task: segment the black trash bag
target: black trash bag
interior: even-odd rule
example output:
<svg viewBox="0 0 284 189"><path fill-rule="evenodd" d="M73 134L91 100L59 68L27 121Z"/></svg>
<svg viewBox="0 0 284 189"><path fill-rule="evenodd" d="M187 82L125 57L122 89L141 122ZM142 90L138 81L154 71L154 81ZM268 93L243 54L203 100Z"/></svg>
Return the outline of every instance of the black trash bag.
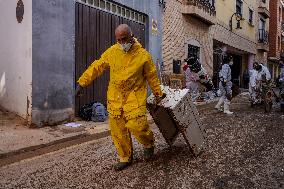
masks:
<svg viewBox="0 0 284 189"><path fill-rule="evenodd" d="M108 116L107 110L106 109L104 105L96 101L86 104L81 108L80 109L78 115L79 117L86 121L103 122L107 120Z"/></svg>
<svg viewBox="0 0 284 189"><path fill-rule="evenodd" d="M91 103L86 104L80 108L79 113L78 111L78 116L84 120L87 121L91 121L92 115L92 110L93 112L92 107L94 103L95 102L91 102Z"/></svg>

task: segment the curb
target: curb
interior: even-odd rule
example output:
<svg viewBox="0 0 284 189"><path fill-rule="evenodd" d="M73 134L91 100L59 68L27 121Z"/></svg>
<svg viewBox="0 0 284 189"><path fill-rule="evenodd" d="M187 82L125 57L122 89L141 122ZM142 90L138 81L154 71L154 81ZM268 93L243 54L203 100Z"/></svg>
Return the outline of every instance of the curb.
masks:
<svg viewBox="0 0 284 189"><path fill-rule="evenodd" d="M14 163L26 159L41 155L59 150L64 148L83 143L93 140L96 140L110 136L110 132L108 131L103 131L103 132L92 134L81 134L74 136L61 139L44 144L37 145L24 148L14 151L3 154L0 154L0 167Z"/></svg>
<svg viewBox="0 0 284 189"><path fill-rule="evenodd" d="M26 159L38 156L52 152L57 151L61 149L80 144L94 140L96 140L110 136L110 130L106 130L108 131L104 131L92 134L87 133L79 134L75 136L68 137L43 144L27 147L17 150L9 152L2 154L0 154L0 167L1 167ZM150 117L151 118L147 121L150 125L154 123L154 120Z"/></svg>

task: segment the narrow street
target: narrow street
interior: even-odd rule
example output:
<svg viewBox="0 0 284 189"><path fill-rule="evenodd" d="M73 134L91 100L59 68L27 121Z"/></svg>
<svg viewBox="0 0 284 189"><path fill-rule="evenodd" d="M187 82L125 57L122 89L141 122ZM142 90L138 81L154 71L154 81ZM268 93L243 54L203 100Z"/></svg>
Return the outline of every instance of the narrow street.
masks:
<svg viewBox="0 0 284 189"><path fill-rule="evenodd" d="M202 155L196 158L190 153L181 135L170 150L155 125L152 125L156 139L156 145L155 158L149 162L142 161L143 150L134 139L135 156L133 165L121 172L115 172L112 167L116 160L115 150L110 137L104 138L26 160L0 168L0 188L7 189L28 188L97 188L182 188L201 189L205 188L230 189L241 188L254 189L280 189L284 187L284 116L275 107L272 113L266 115L263 109L259 107L253 109L249 107L247 96L243 95L233 100L232 107L233 115L229 116L215 111L212 104L199 107L200 115L206 129L208 140L208 147Z"/></svg>
<svg viewBox="0 0 284 189"><path fill-rule="evenodd" d="M284 189L284 69L284 0L16 0L0 0L0 189L129 189ZM147 121L154 132L155 142L154 157L148 162L143 158L153 155L153 148L148 149L144 152L143 146L133 138L134 160L130 166L126 162L117 164L118 156L110 134L109 123L113 131L114 141L126 155L120 154L121 161L129 159L129 137L125 133L125 126L130 129L145 147L152 147L154 139L146 126ZM178 128L171 128L166 125L173 122L178 123L192 149L187 144L182 134L176 136ZM264 100L270 111L271 99L273 104L271 113L265 113L264 107L255 104ZM168 145L160 131L167 137L176 139L172 146ZM152 101L146 96L152 92ZM200 155L194 156L205 147ZM146 104L150 105L147 113Z"/></svg>

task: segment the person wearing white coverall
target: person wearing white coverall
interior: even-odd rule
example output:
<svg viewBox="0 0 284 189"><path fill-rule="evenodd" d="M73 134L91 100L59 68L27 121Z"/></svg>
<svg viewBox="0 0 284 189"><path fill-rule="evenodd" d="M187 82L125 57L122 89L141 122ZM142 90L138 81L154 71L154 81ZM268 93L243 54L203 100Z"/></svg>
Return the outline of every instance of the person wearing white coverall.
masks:
<svg viewBox="0 0 284 189"><path fill-rule="evenodd" d="M199 91L199 77L198 73L196 73L192 71L191 71L189 67L187 67L186 71L185 69L186 84L186 88L189 89L189 90L195 98L198 97Z"/></svg>
<svg viewBox="0 0 284 189"><path fill-rule="evenodd" d="M215 108L216 109L223 112L229 115L234 113L229 110L229 109L231 97L232 97L232 89L231 74L231 70L230 66L233 65L232 57L230 56L226 56L223 61L223 64L221 69L219 73L220 82L219 83L219 88L221 92L221 96ZM222 110L221 107L224 102L224 109Z"/></svg>
<svg viewBox="0 0 284 189"><path fill-rule="evenodd" d="M257 92L256 94L257 87L256 89L257 85L256 86L257 82L256 84L257 71L255 69L251 69L253 70L250 70L249 86L249 89L250 99L253 104L255 104L257 99L256 100Z"/></svg>
<svg viewBox="0 0 284 189"><path fill-rule="evenodd" d="M249 87L250 96L252 103L253 104L260 103L260 101L258 101L262 99L258 99L257 96L260 95L261 90L261 84L265 79L265 83L266 81L270 81L271 77L271 75L268 69L264 65L257 63L259 62L254 62L253 66L253 70L251 70L250 83L250 89ZM260 94L257 94L258 93Z"/></svg>
<svg viewBox="0 0 284 189"><path fill-rule="evenodd" d="M262 64L257 63L256 62L254 66L257 71L257 75L256 78L257 82L260 81L267 80L265 81L270 81L271 79L271 75L267 67Z"/></svg>

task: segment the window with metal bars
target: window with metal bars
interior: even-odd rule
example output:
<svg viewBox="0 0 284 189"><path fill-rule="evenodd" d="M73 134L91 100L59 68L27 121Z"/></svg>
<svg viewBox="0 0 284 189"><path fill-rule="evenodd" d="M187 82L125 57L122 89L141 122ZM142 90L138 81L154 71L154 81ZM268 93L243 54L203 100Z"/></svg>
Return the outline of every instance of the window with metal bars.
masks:
<svg viewBox="0 0 284 189"><path fill-rule="evenodd" d="M145 24L146 22L146 16L142 13L137 12L128 8L124 6L111 1L105 0L77 0L77 2L80 2L96 8L121 16L131 20ZM211 0L213 1L215 0Z"/></svg>

